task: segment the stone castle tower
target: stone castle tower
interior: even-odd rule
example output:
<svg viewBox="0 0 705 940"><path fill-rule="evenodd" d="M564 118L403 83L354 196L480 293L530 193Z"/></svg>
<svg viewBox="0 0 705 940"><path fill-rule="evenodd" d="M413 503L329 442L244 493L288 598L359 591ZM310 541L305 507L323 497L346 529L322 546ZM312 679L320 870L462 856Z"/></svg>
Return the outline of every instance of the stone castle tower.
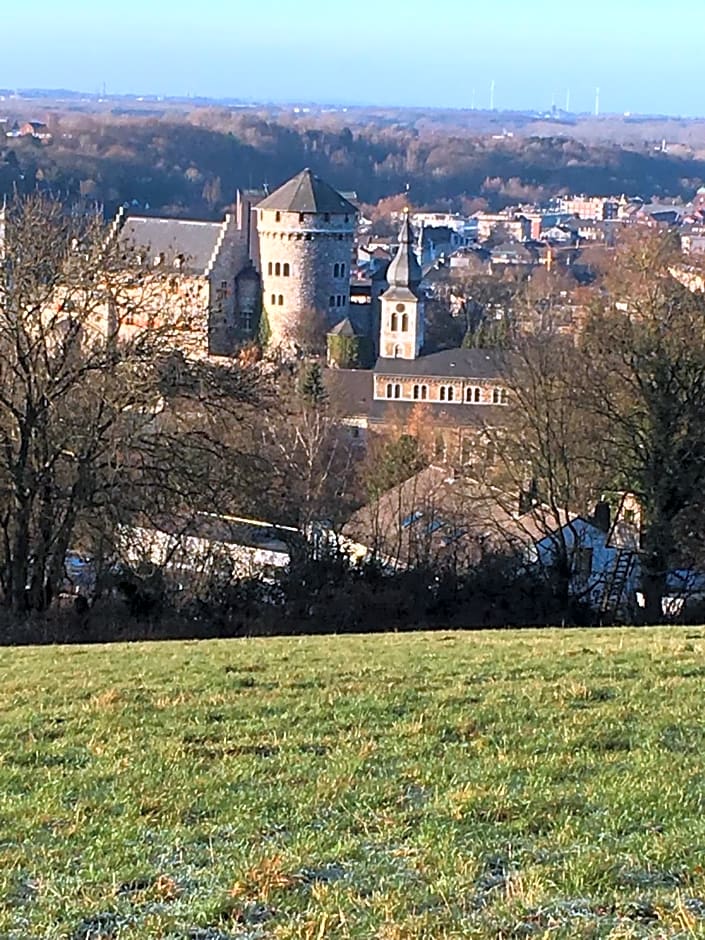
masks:
<svg viewBox="0 0 705 940"><path fill-rule="evenodd" d="M350 297L350 275L357 210L351 203L309 169L305 169L259 203L256 207L262 289L262 305L271 331L270 342L271 346L291 346L308 317L318 317L323 331L348 316Z"/></svg>
<svg viewBox="0 0 705 940"><path fill-rule="evenodd" d="M419 288L422 278L422 271L414 251L413 234L408 215L405 215L399 238L400 244L396 255L389 265L386 277L388 288L380 297L380 357L387 358L416 359L420 354L424 340L424 300Z"/></svg>

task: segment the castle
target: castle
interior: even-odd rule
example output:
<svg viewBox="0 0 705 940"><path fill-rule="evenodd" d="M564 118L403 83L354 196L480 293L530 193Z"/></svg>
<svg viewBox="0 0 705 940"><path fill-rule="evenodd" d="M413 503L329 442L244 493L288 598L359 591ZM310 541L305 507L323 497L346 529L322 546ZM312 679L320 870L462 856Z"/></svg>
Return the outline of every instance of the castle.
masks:
<svg viewBox="0 0 705 940"><path fill-rule="evenodd" d="M165 279L164 310L174 313L174 305L190 304L190 316L182 332L181 347L191 355L231 356L243 342L256 336L264 320L269 346L292 351L307 320L313 317L324 331L349 315L350 279L357 208L308 168L268 195L238 192L234 209L220 222L166 218L133 214L121 209L112 224L109 234L134 252L139 263L149 266L155 277Z"/></svg>
<svg viewBox="0 0 705 940"><path fill-rule="evenodd" d="M477 456L480 430L503 421L501 411L508 403L508 390L503 386L501 356L485 349L425 350L425 299L422 270L414 247L414 234L407 214L402 223L397 251L366 305L352 304L350 286L357 218L357 207L307 168L268 195L239 192L233 211L221 222L158 218L119 212L110 234L137 252L137 257L166 285L160 297L163 311L181 311L180 346L192 356L232 356L245 341L264 335L272 348L295 353L302 333L311 328L329 334L329 382L355 438L370 430L392 426L399 430L420 424L433 433L436 458ZM341 361L332 351L336 342L365 345L376 358L374 368L362 361Z"/></svg>

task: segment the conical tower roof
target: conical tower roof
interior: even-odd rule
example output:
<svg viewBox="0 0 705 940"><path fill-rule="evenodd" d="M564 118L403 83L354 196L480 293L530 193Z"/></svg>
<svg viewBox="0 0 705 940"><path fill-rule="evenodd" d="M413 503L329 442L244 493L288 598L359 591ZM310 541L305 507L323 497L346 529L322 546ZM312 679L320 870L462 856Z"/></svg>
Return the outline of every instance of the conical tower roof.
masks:
<svg viewBox="0 0 705 940"><path fill-rule="evenodd" d="M307 167L272 193L259 203L256 208L288 212L311 213L325 213L349 215L355 215L358 210L331 186Z"/></svg>
<svg viewBox="0 0 705 940"><path fill-rule="evenodd" d="M422 279L422 271L416 256L413 243L413 233L408 215L405 214L399 236L400 244L396 255L389 265L386 278L390 288L400 289L405 288L415 293Z"/></svg>

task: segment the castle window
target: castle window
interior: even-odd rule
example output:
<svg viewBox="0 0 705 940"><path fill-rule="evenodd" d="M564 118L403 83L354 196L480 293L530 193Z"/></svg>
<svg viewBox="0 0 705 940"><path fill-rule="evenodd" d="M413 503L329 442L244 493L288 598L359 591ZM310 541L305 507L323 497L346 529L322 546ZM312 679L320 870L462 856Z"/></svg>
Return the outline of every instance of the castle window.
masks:
<svg viewBox="0 0 705 940"><path fill-rule="evenodd" d="M445 386L441 386L439 389L439 400L442 401L446 401L447 390Z"/></svg>
<svg viewBox="0 0 705 940"><path fill-rule="evenodd" d="M281 274L281 265L278 261L275 265L275 271L274 269L275 276L280 276Z"/></svg>
<svg viewBox="0 0 705 940"><path fill-rule="evenodd" d="M478 387L468 387L466 390L466 402L471 403L481 403L481 389Z"/></svg>
<svg viewBox="0 0 705 940"><path fill-rule="evenodd" d="M281 212L277 211L275 215L275 220L276 222L280 222L281 220Z"/></svg>
<svg viewBox="0 0 705 940"><path fill-rule="evenodd" d="M402 349L401 345L398 344L394 346L394 358L396 358L401 357L402 353Z"/></svg>
<svg viewBox="0 0 705 940"><path fill-rule="evenodd" d="M408 332L409 327L408 314L404 312L401 319L401 332Z"/></svg>
<svg viewBox="0 0 705 940"><path fill-rule="evenodd" d="M413 386L413 399L417 401L420 397L420 387L418 384Z"/></svg>
<svg viewBox="0 0 705 940"><path fill-rule="evenodd" d="M335 306L336 299L334 295L329 296L329 307L332 308Z"/></svg>
<svg viewBox="0 0 705 940"><path fill-rule="evenodd" d="M451 385L442 385L439 389L439 400L444 402L446 401L450 402L454 401L454 387Z"/></svg>
<svg viewBox="0 0 705 940"><path fill-rule="evenodd" d="M268 264L268 274L271 276L273 273L273 263L270 261Z"/></svg>
<svg viewBox="0 0 705 940"><path fill-rule="evenodd" d="M401 397L401 386L398 382L394 386L394 398L396 399L400 399Z"/></svg>
<svg viewBox="0 0 705 940"><path fill-rule="evenodd" d="M398 331L398 318L397 313L393 312L390 319L390 331L394 332Z"/></svg>
<svg viewBox="0 0 705 940"><path fill-rule="evenodd" d="M302 224L305 222L305 213L301 212L303 213L299 213L299 223Z"/></svg>
<svg viewBox="0 0 705 940"><path fill-rule="evenodd" d="M345 269L346 267L344 263L340 263L340 277L344 277L346 272Z"/></svg>
<svg viewBox="0 0 705 940"><path fill-rule="evenodd" d="M290 276L290 264L285 262L283 265L283 276L287 277Z"/></svg>
<svg viewBox="0 0 705 940"><path fill-rule="evenodd" d="M493 404L499 404L506 405L508 400L507 390L505 389L494 388L493 391L492 398Z"/></svg>
<svg viewBox="0 0 705 940"><path fill-rule="evenodd" d="M283 306L284 300L283 295L280 294L278 297L278 304L279 306Z"/></svg>
<svg viewBox="0 0 705 940"><path fill-rule="evenodd" d="M276 296L277 295L273 294L271 296L271 302L272 306L276 305Z"/></svg>
<svg viewBox="0 0 705 940"><path fill-rule="evenodd" d="M243 311L240 318L241 320L241 328L244 332L249 334L252 330L252 315L251 311Z"/></svg>
<svg viewBox="0 0 705 940"><path fill-rule="evenodd" d="M386 398L391 399L393 396L393 387L392 383L387 383L386 388Z"/></svg>
<svg viewBox="0 0 705 940"><path fill-rule="evenodd" d="M340 275L339 267L340 269L339 263L335 263L333 267L333 274L334 278L338 278Z"/></svg>
<svg viewBox="0 0 705 940"><path fill-rule="evenodd" d="M454 387L452 386L448 386L448 401L450 402L454 400Z"/></svg>

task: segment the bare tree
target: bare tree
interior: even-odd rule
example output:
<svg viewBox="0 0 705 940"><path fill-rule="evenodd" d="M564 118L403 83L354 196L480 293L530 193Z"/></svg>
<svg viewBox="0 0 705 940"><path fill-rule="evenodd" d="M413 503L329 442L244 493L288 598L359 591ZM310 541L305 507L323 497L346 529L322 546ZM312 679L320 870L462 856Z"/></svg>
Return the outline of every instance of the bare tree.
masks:
<svg viewBox="0 0 705 940"><path fill-rule="evenodd" d="M164 367L183 330L164 304L164 284L123 247L107 238L104 225L95 217L70 215L59 203L32 196L12 205L2 247L2 276L0 280L0 583L4 603L16 613L47 608L62 584L66 551L78 537L106 541L110 529L132 513L165 511L192 502L197 493L204 499L204 485L219 449L200 421L178 431L164 417L168 388ZM202 384L186 393L204 402L210 398Z"/></svg>

